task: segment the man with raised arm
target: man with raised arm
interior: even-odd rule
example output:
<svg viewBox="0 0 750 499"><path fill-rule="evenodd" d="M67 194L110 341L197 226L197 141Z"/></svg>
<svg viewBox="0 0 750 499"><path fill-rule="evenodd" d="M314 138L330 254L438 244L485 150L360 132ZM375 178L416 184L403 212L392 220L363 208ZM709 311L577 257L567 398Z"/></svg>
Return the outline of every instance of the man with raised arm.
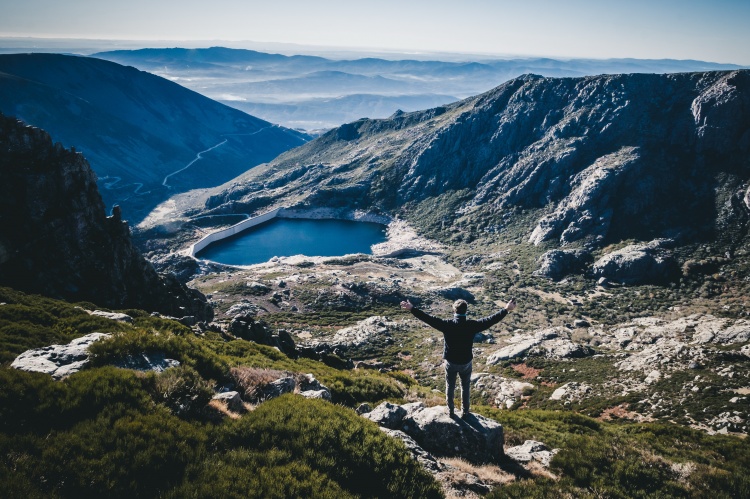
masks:
<svg viewBox="0 0 750 499"><path fill-rule="evenodd" d="M415 317L443 333L444 339L444 350L443 354L445 371L446 389L446 401L451 418L454 417L454 396L457 373L461 380L462 402L462 418L466 418L470 413L470 383L473 356L472 347L475 334L485 330L498 323L511 311L516 308L516 301L512 298L504 308L492 315L478 320L471 320L466 318L468 303L464 300L456 300L453 305L454 315L453 319L443 319L432 316L418 309L408 300L400 302L402 308L411 312Z"/></svg>

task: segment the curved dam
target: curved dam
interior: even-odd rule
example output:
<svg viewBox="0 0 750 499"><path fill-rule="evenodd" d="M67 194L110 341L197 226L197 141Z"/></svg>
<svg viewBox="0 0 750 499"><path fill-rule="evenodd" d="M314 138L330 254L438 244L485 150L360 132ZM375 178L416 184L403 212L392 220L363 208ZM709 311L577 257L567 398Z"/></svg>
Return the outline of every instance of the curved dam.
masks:
<svg viewBox="0 0 750 499"><path fill-rule="evenodd" d="M301 210L278 208L262 215L244 220L230 227L209 234L191 246L188 252L191 256L230 265L251 265L266 262L275 256L284 257L299 255L314 257L333 257L356 253L370 254L372 246L386 241L385 229L390 220L386 217L358 212L343 212L326 209Z"/></svg>

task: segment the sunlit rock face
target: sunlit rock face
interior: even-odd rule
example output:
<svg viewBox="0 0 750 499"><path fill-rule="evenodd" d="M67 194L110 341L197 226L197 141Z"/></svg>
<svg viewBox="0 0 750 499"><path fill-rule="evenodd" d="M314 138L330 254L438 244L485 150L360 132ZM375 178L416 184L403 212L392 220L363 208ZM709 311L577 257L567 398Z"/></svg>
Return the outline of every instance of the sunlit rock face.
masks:
<svg viewBox="0 0 750 499"><path fill-rule="evenodd" d="M0 240L0 284L24 291L65 298L72 301L87 301L113 308L135 307L162 312L176 317L191 316L210 318L211 312L203 296L179 283L175 277L159 275L132 244L127 223L121 220L120 210L107 218L94 175L83 155L54 143L46 132L26 125L17 120L0 115Z"/></svg>

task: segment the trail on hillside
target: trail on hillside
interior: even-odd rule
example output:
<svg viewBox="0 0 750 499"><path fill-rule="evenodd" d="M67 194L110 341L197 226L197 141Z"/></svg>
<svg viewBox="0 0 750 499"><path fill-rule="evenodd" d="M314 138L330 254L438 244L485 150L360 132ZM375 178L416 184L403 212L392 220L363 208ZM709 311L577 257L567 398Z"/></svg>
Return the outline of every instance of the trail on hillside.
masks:
<svg viewBox="0 0 750 499"><path fill-rule="evenodd" d="M172 188L167 183L169 178L187 169L195 163L201 159L203 154L215 149L227 143L228 139L226 139L221 142L205 150L198 152L195 159L194 159L184 167L169 174L163 179L162 185L168 188Z"/></svg>

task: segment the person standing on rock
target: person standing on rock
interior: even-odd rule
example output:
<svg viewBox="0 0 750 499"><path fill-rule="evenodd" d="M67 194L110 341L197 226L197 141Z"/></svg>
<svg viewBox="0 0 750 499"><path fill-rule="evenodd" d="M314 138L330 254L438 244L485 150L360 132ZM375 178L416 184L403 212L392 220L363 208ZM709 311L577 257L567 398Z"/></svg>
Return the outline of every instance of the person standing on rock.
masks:
<svg viewBox="0 0 750 499"><path fill-rule="evenodd" d="M516 308L516 301L512 298L504 308L492 315L478 320L469 320L466 316L469 304L464 300L458 300L453 303L454 317L450 320L434 317L417 308L408 300L400 302L402 308L409 311L418 319L443 333L444 337L444 360L446 387L446 401L451 418L454 417L454 397L457 374L461 380L462 402L462 417L466 418L470 413L470 383L473 354L472 349L474 336L498 323L511 311Z"/></svg>

